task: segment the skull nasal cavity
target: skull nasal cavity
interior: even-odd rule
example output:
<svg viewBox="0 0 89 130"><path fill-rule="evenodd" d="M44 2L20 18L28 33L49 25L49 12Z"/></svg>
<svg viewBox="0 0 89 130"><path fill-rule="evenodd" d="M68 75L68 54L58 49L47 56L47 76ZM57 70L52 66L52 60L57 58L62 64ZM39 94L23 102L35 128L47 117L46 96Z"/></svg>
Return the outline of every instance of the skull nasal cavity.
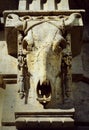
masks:
<svg viewBox="0 0 89 130"><path fill-rule="evenodd" d="M37 87L37 93L38 97L42 97L41 96L43 97L45 95L47 99L50 95L51 93L51 86L50 81L45 81L41 83L39 80Z"/></svg>

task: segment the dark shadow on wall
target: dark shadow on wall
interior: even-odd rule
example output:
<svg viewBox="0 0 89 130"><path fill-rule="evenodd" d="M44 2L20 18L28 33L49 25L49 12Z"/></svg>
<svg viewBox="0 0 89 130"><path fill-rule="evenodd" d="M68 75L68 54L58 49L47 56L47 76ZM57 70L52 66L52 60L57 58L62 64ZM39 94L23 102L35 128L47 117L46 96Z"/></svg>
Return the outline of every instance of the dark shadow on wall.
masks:
<svg viewBox="0 0 89 130"><path fill-rule="evenodd" d="M86 9L87 10L88 9L89 11L89 0L69 0L70 9L74 9L72 8L77 9Z"/></svg>
<svg viewBox="0 0 89 130"><path fill-rule="evenodd" d="M2 12L5 10L14 10L18 9L18 6L19 0L0 0L0 16L2 16Z"/></svg>

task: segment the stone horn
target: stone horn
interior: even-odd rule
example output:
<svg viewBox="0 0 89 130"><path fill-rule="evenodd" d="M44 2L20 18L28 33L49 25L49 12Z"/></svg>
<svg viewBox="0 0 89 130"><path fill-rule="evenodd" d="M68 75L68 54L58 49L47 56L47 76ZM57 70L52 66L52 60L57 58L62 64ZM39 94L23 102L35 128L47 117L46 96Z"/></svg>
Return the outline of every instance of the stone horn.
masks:
<svg viewBox="0 0 89 130"><path fill-rule="evenodd" d="M7 21L10 21L10 24L14 24L13 25L17 30L22 31L24 28L23 22L19 17L17 14L9 14L7 17Z"/></svg>
<svg viewBox="0 0 89 130"><path fill-rule="evenodd" d="M68 18L64 20L65 28L66 30L74 26L78 26L80 24L81 14L79 13L72 13Z"/></svg>

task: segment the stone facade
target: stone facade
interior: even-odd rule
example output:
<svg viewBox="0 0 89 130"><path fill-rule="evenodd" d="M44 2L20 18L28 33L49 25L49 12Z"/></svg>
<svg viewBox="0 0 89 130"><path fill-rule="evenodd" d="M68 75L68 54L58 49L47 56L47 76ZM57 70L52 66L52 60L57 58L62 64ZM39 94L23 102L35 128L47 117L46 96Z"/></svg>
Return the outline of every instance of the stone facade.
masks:
<svg viewBox="0 0 89 130"><path fill-rule="evenodd" d="M17 128L23 128L23 125L25 126L24 128L31 127L31 123L33 120L33 128L39 126L41 127L46 125L43 124L48 123L47 127L48 129L51 125L53 129L58 122L58 127L64 127L73 126L74 122L71 117L73 117L74 113L74 109L68 109L74 107L78 110L75 113L75 121L81 122L82 121L84 122L86 116L81 113L86 111L84 110L78 109L79 98L82 98L81 94L78 99L77 98L76 93L79 94L78 89L79 88L74 81L71 71L76 73L80 77L75 78L75 80L87 82L88 84L86 70L82 72L78 72L86 66L83 64L83 68L79 63L79 68L77 72L75 67L77 63L78 66L78 57L81 51L81 45L80 37L84 42L88 42L88 29L86 29L88 26L88 22L87 18L88 12L86 1L82 4L82 2L77 0L71 4L71 1L66 0L64 4L62 0L60 1L56 0L56 1L52 0L50 4L50 0L45 1L41 0L42 1L36 0L30 1L22 0L18 0L16 4L14 0L12 1L4 1L9 4L6 8L12 10L10 5L14 5L13 7L14 11L5 11L4 13L5 33L6 43L4 39L5 46L7 44L8 54L6 49L5 54L2 52L1 54L7 55L7 59L5 63L8 65L7 69L1 69L1 76L4 78L0 78L0 85L4 79L6 85L6 90L7 90L6 94L9 98L5 98L4 106L9 101L8 112L9 115L11 110L13 113L8 119L6 116L6 111L5 106L3 111L4 111L2 119L2 126L12 125L16 125ZM83 17L83 11L75 10L77 11L69 11L70 7L72 9L79 8L86 9L86 14L84 18L84 22L85 28L83 38L81 37L82 27L83 25L82 18L80 14L81 13ZM15 83L16 79L16 74L17 74L18 79L17 81L18 83L13 90L12 88L8 89L7 84L10 83ZM68 104L70 104L70 100L65 99L70 97L70 88L73 92L74 99L72 99L72 106ZM0 24L3 30L3 24L2 11L4 10L5 4L1 9L1 24ZM10 98L9 92L12 92L15 97L9 102ZM84 56L83 49L81 54L84 59L84 63L88 60ZM49 115L53 117L49 119L48 118L44 119L45 112L47 117ZM36 118L31 117L36 115L42 117L42 119ZM58 119L51 119L57 114ZM71 59L73 58L72 64L74 64L71 69ZM64 119L61 114L69 117ZM8 69L9 66L10 68L13 64L14 69ZM82 115L81 118L76 116L78 112L78 115ZM19 92L20 97L19 99L17 91ZM65 101L64 105L58 105L64 102ZM73 81L73 86L71 85L71 81ZM11 102L16 100L15 104ZM63 108L67 108L65 112ZM9 82L8 77L11 77ZM29 115L30 119L26 117ZM18 72L17 69L17 63L18 65ZM76 91L74 88L77 86ZM84 98L84 104L86 99ZM12 118L14 114L15 118ZM76 32L76 37L74 36ZM63 82L61 81L63 77ZM83 85L80 83L81 87ZM18 64L17 61L17 57L18 59ZM22 115L25 113L25 116ZM79 60L81 61L81 57ZM23 98L25 95L25 99ZM58 109L57 111L54 109ZM53 111L53 115L51 115ZM2 0L1 3L2 6ZM34 109L37 108L37 110ZM49 109L52 108L52 110Z"/></svg>

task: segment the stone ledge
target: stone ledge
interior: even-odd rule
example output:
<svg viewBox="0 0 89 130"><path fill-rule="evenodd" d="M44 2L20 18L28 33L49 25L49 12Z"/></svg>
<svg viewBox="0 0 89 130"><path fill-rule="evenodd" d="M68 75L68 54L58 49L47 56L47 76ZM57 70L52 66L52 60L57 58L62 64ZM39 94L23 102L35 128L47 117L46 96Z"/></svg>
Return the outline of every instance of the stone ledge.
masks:
<svg viewBox="0 0 89 130"><path fill-rule="evenodd" d="M5 20L7 16L7 15L11 13L15 13L21 16L26 15L31 15L35 16L44 15L57 15L61 14L62 15L67 15L65 14L70 15L72 13L85 13L85 10L81 9L82 10L64 10L60 11L62 10L49 11L45 11L41 10L37 11L33 11L25 10L26 11L18 10L8 10L3 12L4 16Z"/></svg>
<svg viewBox="0 0 89 130"><path fill-rule="evenodd" d="M43 117L45 118L41 117L37 118L39 117L32 117L30 118L20 118L16 119L16 127L19 129L36 128L61 128L70 127L74 127L74 120L72 118L68 117L63 117L65 118L59 117L54 118L48 117Z"/></svg>

